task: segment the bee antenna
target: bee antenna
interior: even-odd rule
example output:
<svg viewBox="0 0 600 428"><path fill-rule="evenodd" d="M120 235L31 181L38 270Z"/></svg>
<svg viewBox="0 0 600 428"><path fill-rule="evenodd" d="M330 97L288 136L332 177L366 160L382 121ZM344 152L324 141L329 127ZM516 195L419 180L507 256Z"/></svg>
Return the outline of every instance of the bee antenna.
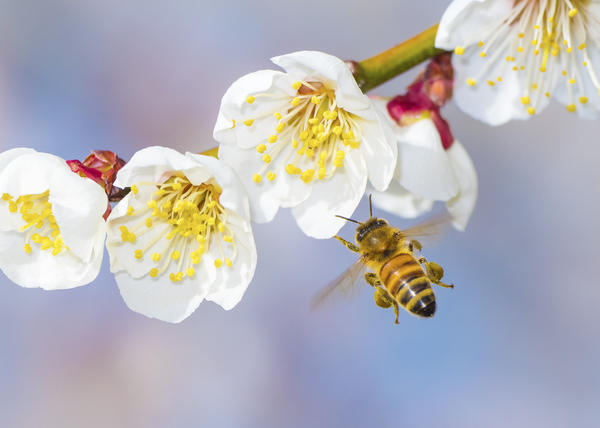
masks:
<svg viewBox="0 0 600 428"><path fill-rule="evenodd" d="M347 218L339 215L335 215L335 217L341 218L347 221L353 222L358 224L362 224L362 223L353 219Z"/></svg>
<svg viewBox="0 0 600 428"><path fill-rule="evenodd" d="M370 218L372 218L373 217L372 212L372 194L369 194L369 204Z"/></svg>

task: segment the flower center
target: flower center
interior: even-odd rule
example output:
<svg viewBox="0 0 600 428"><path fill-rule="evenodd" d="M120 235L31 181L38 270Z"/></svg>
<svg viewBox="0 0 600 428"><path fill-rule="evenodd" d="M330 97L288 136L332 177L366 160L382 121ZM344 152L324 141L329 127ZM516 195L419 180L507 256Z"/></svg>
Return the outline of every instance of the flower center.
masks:
<svg viewBox="0 0 600 428"><path fill-rule="evenodd" d="M518 78L526 80L525 91L522 95L521 102L529 114L534 115L541 96L550 97L556 70L560 70L570 98L570 104L566 106L569 113L577 110L574 93L580 94L578 101L585 105L589 100L584 91L581 70L588 75L600 95L600 83L587 50L586 37L594 37L592 28L599 24L588 10L588 0L515 0L513 9L507 18L502 18L484 30L478 44L482 61L487 61L480 70L479 75L467 78L466 83L470 86L476 86L482 77L490 87L501 85L506 73L518 73L523 75ZM490 76L488 70L503 51L508 53L498 75ZM457 55L463 55L466 48L459 46L454 50Z"/></svg>
<svg viewBox="0 0 600 428"><path fill-rule="evenodd" d="M265 142L258 145L256 149L265 164L252 178L257 183L261 182L264 174L269 181L275 180L276 175L273 171L276 167L285 165L285 171L291 175L298 175L304 182L309 183L316 177L321 180L332 177L336 170L342 167L347 151L359 147L362 135L357 116L339 107L336 102L335 92L319 82L298 81L291 85L297 92L284 111L271 111L266 114L273 115L278 121L273 133L265 138ZM251 105L257 98L273 96L269 94L254 94L245 99ZM243 121L245 126L252 127L256 118L249 118Z"/></svg>
<svg viewBox="0 0 600 428"><path fill-rule="evenodd" d="M122 242L135 244L138 237L152 230L159 230L145 246L134 250L133 257L140 261L149 256L156 265L149 272L150 277L156 277L170 269L169 279L174 282L179 282L186 276L191 277L195 275L195 265L199 264L213 236L213 244L218 246L221 257L214 260L215 267L219 268L224 264L231 267L237 253L232 230L228 227L226 211L218 201L222 190L216 183L204 183L200 185L193 185L184 175L173 175L162 184L150 183L137 183L141 186L148 184L159 188L147 202L146 207L142 210L136 212L132 206L128 207L127 215L144 219L130 230L124 225L120 227ZM130 190L135 194L139 193L138 185L133 185Z"/></svg>
<svg viewBox="0 0 600 428"><path fill-rule="evenodd" d="M41 250L50 251L53 256L60 254L64 250L69 250L62 238L59 227L52 212L52 206L48 199L49 195L49 191L45 191L44 193L38 194L20 196L15 199L10 194L6 193L2 194L2 199L8 203L8 211L15 214L19 213L25 223L19 230L21 232L26 232L25 237L24 251L30 255L34 249L30 243L31 242L37 245Z"/></svg>

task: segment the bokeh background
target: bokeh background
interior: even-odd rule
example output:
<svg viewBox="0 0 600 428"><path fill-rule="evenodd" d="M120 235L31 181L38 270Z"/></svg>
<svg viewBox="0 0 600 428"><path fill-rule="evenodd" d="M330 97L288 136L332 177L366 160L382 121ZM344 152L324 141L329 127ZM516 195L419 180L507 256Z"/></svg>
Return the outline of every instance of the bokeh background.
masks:
<svg viewBox="0 0 600 428"><path fill-rule="evenodd" d="M208 302L180 325L170 325L130 312L121 298L106 261L96 282L78 289L50 292L21 288L0 277L0 426L5 427L320 427L597 427L600 419L600 283L599 279L600 149L598 121L581 121L556 104L531 120L494 128L475 122L452 105L444 109L456 135L469 150L480 175L480 198L466 233L451 231L435 246L424 249L427 257L442 264L455 290L437 289L438 312L433 320L421 320L402 312L399 326L393 325L393 313L375 307L368 286L356 298L315 313L309 312L309 297L353 262L355 256L333 241L315 241L300 233L288 211L282 210L273 223L254 227L260 257L256 275L242 302L229 313ZM248 72L269 67L269 57L301 49L318 49L344 58L363 59L395 44L436 23L448 1L356 0L266 2L73 0L2 0L0 14L0 150L24 145L69 158L83 158L92 149L112 149L127 160L137 149L156 144L195 152L212 146L212 129L222 94L233 80ZM414 71L374 91L389 96L401 92L414 75ZM355 216L367 216L367 205L363 202ZM350 239L354 231L348 226L342 233ZM409 223L390 216L391 221L401 226Z"/></svg>

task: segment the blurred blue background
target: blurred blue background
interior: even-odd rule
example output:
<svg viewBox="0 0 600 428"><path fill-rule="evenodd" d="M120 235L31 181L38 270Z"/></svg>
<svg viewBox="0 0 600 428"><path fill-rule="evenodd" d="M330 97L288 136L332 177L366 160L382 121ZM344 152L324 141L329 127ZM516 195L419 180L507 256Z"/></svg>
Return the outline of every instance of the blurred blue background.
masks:
<svg viewBox="0 0 600 428"><path fill-rule="evenodd" d="M106 262L96 282L74 290L49 292L20 288L2 277L0 287L0 425L4 427L150 427L173 426L239 427L597 427L600 419L600 339L600 283L598 276L600 197L600 147L598 122L579 120L556 104L531 120L492 129L469 118L451 105L445 111L456 135L468 149L480 174L480 198L467 232L450 231L436 246L425 248L425 256L442 264L455 290L437 289L438 311L432 320L417 319L403 312L397 327L392 312L376 308L367 285L357 298L312 314L308 308L309 297L353 262L355 256L334 241L316 241L301 235L288 211L283 210L273 223L254 227L260 257L256 275L242 302L229 313L208 302L180 325L170 325L130 312L122 301ZM302 49L317 49L345 58L362 59L394 45L437 22L448 2L313 0L277 2L140 1L0 0L0 150L25 145L70 159L84 157L93 149L111 149L127 160L137 149L156 144L197 152L212 146L212 129L222 95L230 83L243 74L270 66L269 57ZM376 94L393 95L402 91L416 73L412 72L377 89ZM363 202L355 217L367 216L367 205ZM354 231L348 226L342 233L349 239ZM400 226L408 224L396 217L389 220Z"/></svg>

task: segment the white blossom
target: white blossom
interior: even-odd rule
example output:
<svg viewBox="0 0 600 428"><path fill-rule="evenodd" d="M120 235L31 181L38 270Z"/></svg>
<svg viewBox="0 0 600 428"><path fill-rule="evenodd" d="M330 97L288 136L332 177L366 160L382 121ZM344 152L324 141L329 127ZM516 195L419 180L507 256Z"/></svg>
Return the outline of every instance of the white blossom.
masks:
<svg viewBox="0 0 600 428"><path fill-rule="evenodd" d="M334 215L351 216L363 195L368 179L374 188L382 191L386 189L393 175L397 153L391 128L374 107L370 99L361 92L346 64L338 58L320 52L304 51L272 58L273 62L286 71L263 70L245 75L232 84L223 97L213 136L220 142L219 157L235 169L248 192L254 222L271 221L280 207L292 207L292 212L300 228L308 235L317 238L331 238L345 223Z"/></svg>
<svg viewBox="0 0 600 428"><path fill-rule="evenodd" d="M513 119L525 119L545 108L550 98L554 97L564 104L569 112L578 112L582 117L595 118L600 108L600 82L598 75L600 64L600 0L455 0L449 6L442 18L436 37L436 46L456 52L453 62L456 70L457 83L455 95L457 103L463 110L474 117L493 125L498 125Z"/></svg>
<svg viewBox="0 0 600 428"><path fill-rule="evenodd" d="M204 299L215 302L227 310L233 308L241 299L254 273L257 257L250 221L248 201L243 187L231 169L215 158L188 153L182 154L166 147L149 147L136 153L118 173L115 186L131 188L131 192L116 205L108 219L108 233L107 246L110 257L111 268L126 304L134 311L169 322L180 322L191 314Z"/></svg>
<svg viewBox="0 0 600 428"><path fill-rule="evenodd" d="M407 120L405 125L401 126L389 119L393 124L398 146L398 162L392 182L385 192L373 191L373 202L375 206L402 217L413 218L421 215L431 210L435 201L443 201L455 227L460 230L464 230L475 206L478 186L477 175L473 164L463 145L456 139L448 149L444 149L440 133L426 112ZM374 101L383 110L387 101L379 99Z"/></svg>
<svg viewBox="0 0 600 428"><path fill-rule="evenodd" d="M95 279L99 271L103 256L106 227L103 215L107 206L107 197L103 189L93 181L72 172L65 160L50 154L36 152L31 149L19 148L0 153L0 267L10 280L24 287L39 287L47 290L71 288L87 284Z"/></svg>

